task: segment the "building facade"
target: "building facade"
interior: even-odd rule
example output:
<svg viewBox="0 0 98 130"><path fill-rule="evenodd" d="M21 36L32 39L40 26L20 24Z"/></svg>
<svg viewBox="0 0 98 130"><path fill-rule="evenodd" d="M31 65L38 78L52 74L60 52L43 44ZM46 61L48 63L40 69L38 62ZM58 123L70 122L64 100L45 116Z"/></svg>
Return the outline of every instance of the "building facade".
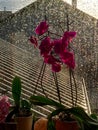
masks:
<svg viewBox="0 0 98 130"><path fill-rule="evenodd" d="M48 21L51 25L51 30L53 30L57 33L60 34L62 33L62 29L66 31L66 30L75 31L77 32L77 36L75 40L73 42L73 47L75 52L77 65L76 70L77 76L78 74L82 80L85 81L85 85L87 86L88 92L90 98L90 102L93 109L98 108L98 103L94 103L98 100L98 96L93 96L98 93L97 86L98 88L98 20L88 15L77 9L76 10L76 5L77 1L73 0L73 6L71 6L67 4L61 0L37 0L37 1L17 12L11 15L3 20L0 21L0 37L5 40L6 40L15 45L25 50L29 51L33 53L36 53L33 48L31 44L28 41L28 39L33 33L35 36L34 31L35 27L37 26L40 21L47 19Z"/></svg>

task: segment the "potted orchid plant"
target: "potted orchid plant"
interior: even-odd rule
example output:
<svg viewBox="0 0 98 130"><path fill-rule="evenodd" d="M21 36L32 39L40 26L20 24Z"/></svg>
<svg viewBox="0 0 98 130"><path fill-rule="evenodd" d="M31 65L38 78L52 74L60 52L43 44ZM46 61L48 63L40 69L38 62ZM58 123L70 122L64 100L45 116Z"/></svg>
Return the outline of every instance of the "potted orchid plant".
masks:
<svg viewBox="0 0 98 130"><path fill-rule="evenodd" d="M14 102L14 106L11 107L11 111L9 113L6 118L6 122L10 122L13 117L14 120L17 124L17 129L20 130L28 130L26 129L30 130L32 129L33 117L32 118L31 104L28 100L24 99L23 100L21 96L22 86L20 77L16 76L15 76L12 82L12 94Z"/></svg>
<svg viewBox="0 0 98 130"><path fill-rule="evenodd" d="M39 130L39 128L42 128L42 130L98 130L98 120L96 115L92 116L87 114L83 108L77 106L69 108L68 108L61 104L49 98L41 96L34 96L34 95L30 97L30 101L33 105L37 105L41 106L50 105L55 107L55 110L50 113L47 118L43 118L43 117L37 120L34 125L34 130Z"/></svg>
<svg viewBox="0 0 98 130"><path fill-rule="evenodd" d="M75 78L73 74L73 71L75 67L75 59L74 54L71 48L70 44L72 41L76 36L76 32L74 31L70 31L68 30L62 33L62 35L56 34L50 31L49 29L49 25L47 21L41 21L37 27L36 26L35 32L38 37L32 36L29 39L32 44L37 48L38 48L43 59L43 64L47 65L48 64L51 68L51 70L54 76L54 77L56 81L56 73L61 71L62 67L62 65L64 65L68 67L70 74L72 74L75 83L74 84L76 88L76 85ZM39 119L36 123L35 121L34 130L39 130L39 127L42 127L43 130L66 130L80 130L78 129L85 130L92 130L92 128L96 129L97 130L98 126L98 121L93 119L89 116L86 113L83 108L79 107L76 106L76 102L75 104L71 104L73 105L72 108L66 108L63 104L62 106L61 100L59 87L56 82L57 87L57 91L59 100L59 103L52 100L47 97L39 96L31 96L30 99L31 104L38 105L51 105L56 107L56 111L55 109L48 117L48 119ZM54 121L53 119L56 115L57 117ZM54 35L56 36L56 38L51 36ZM70 78L70 82L72 82L71 80ZM66 122L67 120L67 124Z"/></svg>

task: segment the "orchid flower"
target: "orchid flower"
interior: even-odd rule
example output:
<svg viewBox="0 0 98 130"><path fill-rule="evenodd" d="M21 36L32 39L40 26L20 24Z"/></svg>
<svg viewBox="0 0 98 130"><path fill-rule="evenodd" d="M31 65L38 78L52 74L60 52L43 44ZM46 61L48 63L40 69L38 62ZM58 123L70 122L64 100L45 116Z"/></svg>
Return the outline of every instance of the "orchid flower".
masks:
<svg viewBox="0 0 98 130"><path fill-rule="evenodd" d="M9 100L7 96L4 95L0 97L0 123L5 121L7 114L8 116L10 104Z"/></svg>
<svg viewBox="0 0 98 130"><path fill-rule="evenodd" d="M32 35L29 39L32 44L34 44L35 47L39 46L38 45L37 38L33 36Z"/></svg>
<svg viewBox="0 0 98 130"><path fill-rule="evenodd" d="M34 44L34 46L38 47L39 51L40 49L40 54L43 58L45 63L51 65L51 68L53 72L57 72L61 71L61 64L66 64L69 68L74 69L75 67L75 62L74 53L71 52L68 48L70 43L76 35L76 32L72 31L65 31L61 37L56 39L52 39L50 35L48 33L42 37L42 35L41 38L40 40L40 35L46 34L45 33L49 30L49 25L46 21L42 21L36 28L35 31L36 33L39 37L39 42L36 40L38 39L33 36L31 36L30 39L29 39L32 44Z"/></svg>
<svg viewBox="0 0 98 130"><path fill-rule="evenodd" d="M36 34L41 35L45 33L48 29L49 26L46 21L41 21L43 22L39 22L41 23L37 26L35 30Z"/></svg>

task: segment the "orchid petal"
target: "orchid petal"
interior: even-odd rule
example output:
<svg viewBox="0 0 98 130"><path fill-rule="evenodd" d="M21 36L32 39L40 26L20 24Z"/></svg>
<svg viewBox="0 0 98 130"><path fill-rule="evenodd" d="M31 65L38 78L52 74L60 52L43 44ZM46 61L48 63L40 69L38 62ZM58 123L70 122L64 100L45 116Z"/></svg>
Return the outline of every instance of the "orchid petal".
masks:
<svg viewBox="0 0 98 130"><path fill-rule="evenodd" d="M52 64L52 70L53 72L57 72L61 71L61 65L59 63L56 63Z"/></svg>
<svg viewBox="0 0 98 130"><path fill-rule="evenodd" d="M47 22L45 21L44 21L40 22L40 23L36 28L35 30L36 34L41 35L45 33L48 29L49 26Z"/></svg>

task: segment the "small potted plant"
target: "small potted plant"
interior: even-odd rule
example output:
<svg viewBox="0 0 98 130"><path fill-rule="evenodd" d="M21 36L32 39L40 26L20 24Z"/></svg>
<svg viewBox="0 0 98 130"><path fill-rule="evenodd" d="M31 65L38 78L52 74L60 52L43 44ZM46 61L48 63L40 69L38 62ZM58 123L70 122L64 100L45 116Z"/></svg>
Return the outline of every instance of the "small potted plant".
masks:
<svg viewBox="0 0 98 130"><path fill-rule="evenodd" d="M14 106L12 106L11 111L8 115L6 119L6 122L9 122L12 118L13 116L15 121L16 123L17 121L17 124L18 130L31 130L32 128L32 117L31 106L30 102L24 99L21 99L21 87L22 89L21 85L21 81L19 77L17 76L15 76L14 80L13 78L12 87L12 94L14 101Z"/></svg>
<svg viewBox="0 0 98 130"><path fill-rule="evenodd" d="M32 104L44 106L45 105L50 105L56 107L56 108L53 112L49 114L46 120L46 118L42 118L35 122L34 126L34 130L39 130L40 127L42 127L42 130L98 130L98 120L95 119L90 116L85 112L83 108L79 107L66 108L65 106L57 102L46 97L40 96L31 96L30 99L30 101Z"/></svg>

